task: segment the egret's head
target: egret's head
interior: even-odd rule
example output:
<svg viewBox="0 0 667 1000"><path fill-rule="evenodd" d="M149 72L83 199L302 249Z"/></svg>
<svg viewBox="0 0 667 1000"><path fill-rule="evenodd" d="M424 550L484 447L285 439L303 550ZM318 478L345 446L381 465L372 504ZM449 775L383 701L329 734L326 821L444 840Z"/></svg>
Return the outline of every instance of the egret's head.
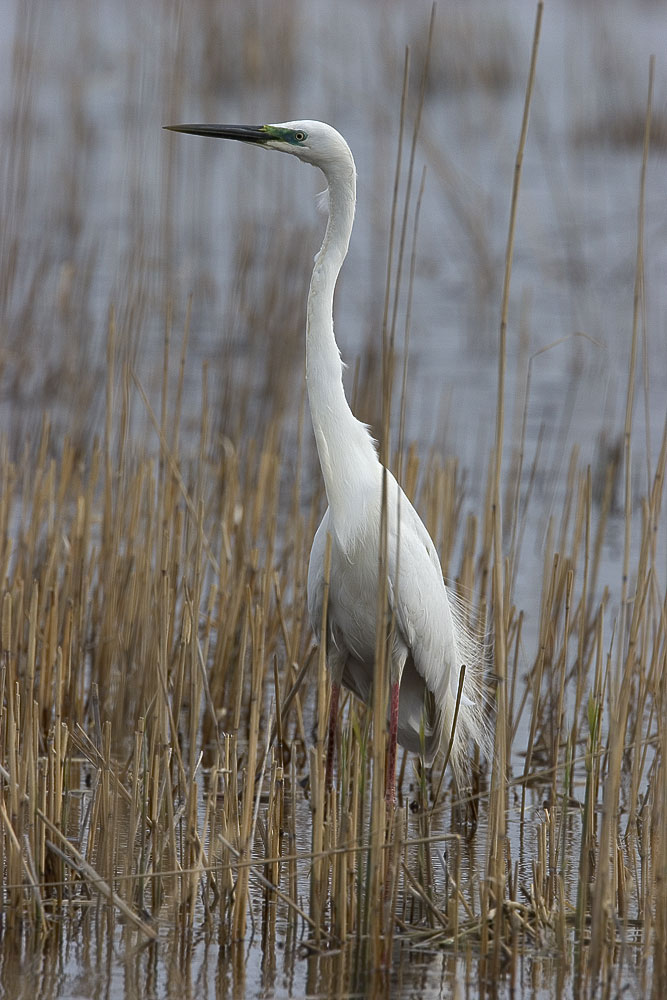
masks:
<svg viewBox="0 0 667 1000"><path fill-rule="evenodd" d="M292 154L304 161L319 167L326 173L332 169L354 169L354 162L348 144L335 129L326 123L305 120L255 126L229 125L183 125L165 126L169 130L198 135L238 140Z"/></svg>

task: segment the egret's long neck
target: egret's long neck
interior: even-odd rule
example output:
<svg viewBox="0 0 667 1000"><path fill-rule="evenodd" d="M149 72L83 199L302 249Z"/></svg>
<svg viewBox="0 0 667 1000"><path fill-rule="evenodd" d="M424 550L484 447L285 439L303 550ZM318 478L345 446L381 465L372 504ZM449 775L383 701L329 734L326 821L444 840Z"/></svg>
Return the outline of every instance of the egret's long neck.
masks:
<svg viewBox="0 0 667 1000"><path fill-rule="evenodd" d="M375 447L366 427L354 417L345 396L342 380L343 367L333 328L333 300L336 281L347 252L354 218L356 190L354 165L350 158L350 170L341 167L326 173L329 184L329 217L323 244L315 260L308 297L306 343L306 377L310 411L334 529L340 535L350 535L350 511L364 502L364 493L376 479L378 463Z"/></svg>

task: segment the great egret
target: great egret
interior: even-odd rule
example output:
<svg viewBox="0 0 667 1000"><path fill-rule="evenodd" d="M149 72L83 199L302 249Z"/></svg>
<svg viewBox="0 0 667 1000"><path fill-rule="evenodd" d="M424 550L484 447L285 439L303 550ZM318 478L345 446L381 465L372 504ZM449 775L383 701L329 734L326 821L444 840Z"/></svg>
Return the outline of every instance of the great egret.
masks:
<svg viewBox="0 0 667 1000"><path fill-rule="evenodd" d="M344 138L329 124L307 120L257 126L196 124L168 126L172 131L242 141L293 155L321 169L328 184L328 221L322 246L315 259L307 303L306 376L309 407L329 506L313 539L308 572L308 605L311 621L320 642L326 539L331 538L326 654L332 682L327 755L327 785L331 784L340 683L366 702L370 700L374 672L383 472L369 428L355 418L347 402L342 381L342 363L333 328L333 300L336 281L348 249L354 219L356 196L356 170L352 154ZM461 775L470 737L485 745L485 728L481 697L482 649L453 608L445 586L436 549L419 516L389 470L386 475L387 545L387 595L394 622L390 664L390 731L386 786L387 802L395 803L396 742L432 762L440 747L450 742L461 668L466 667L450 758L457 776Z"/></svg>

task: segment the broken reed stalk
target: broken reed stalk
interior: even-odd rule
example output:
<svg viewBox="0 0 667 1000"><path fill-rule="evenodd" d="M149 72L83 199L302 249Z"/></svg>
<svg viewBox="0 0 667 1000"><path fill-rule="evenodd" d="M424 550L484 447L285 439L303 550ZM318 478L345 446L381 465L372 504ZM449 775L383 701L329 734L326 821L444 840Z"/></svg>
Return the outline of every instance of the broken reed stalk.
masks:
<svg viewBox="0 0 667 1000"><path fill-rule="evenodd" d="M315 859L311 881L311 918L316 929L315 940L319 941L325 906L328 881L328 871L321 857L324 843L324 821L325 805L329 791L326 787L324 760L328 734L327 721L327 693L329 689L326 659L328 640L328 607L331 561L331 535L327 534L324 563L324 580L320 634L321 638L318 656L317 689L317 744L310 754L310 774L312 805L312 851Z"/></svg>
<svg viewBox="0 0 667 1000"><path fill-rule="evenodd" d="M507 657L506 638L504 561L502 551L501 478L503 447L505 376L507 350L506 346L511 272L512 268L518 199L531 100L534 83L543 6L540 1L537 6L532 49L525 96L523 116L513 179L502 296L498 358L498 371L492 514L493 536L493 591L494 661L497 684L495 735L492 774L487 861L487 886L494 899L485 901L485 908L495 906L495 918L493 952L490 974L495 978L499 975L503 932L503 905L505 890L505 867L506 807L505 786L508 761L507 730Z"/></svg>
<svg viewBox="0 0 667 1000"><path fill-rule="evenodd" d="M249 859L252 847L251 838L255 788L254 776L256 769L264 662L264 645L263 616L260 608L256 608L253 614L250 592L247 604L251 639L251 688L247 754L247 760L242 810L240 821L240 860ZM239 870L234 903L233 934L235 940L243 940L245 935L248 899L248 870L244 867Z"/></svg>
<svg viewBox="0 0 667 1000"><path fill-rule="evenodd" d="M621 607L620 630L617 645L618 677L613 678L611 716L614 721L615 740L610 738L608 771L604 789L602 826L600 838L600 868L597 875L593 899L591 941L591 976L596 979L608 954L608 924L614 907L610 897L610 868L613 864L613 849L619 821L618 813L622 755L635 668L634 660L639 628L637 594L632 605L628 638L626 647L626 622L628 611L628 595L632 505L631 496L631 443L634 401L634 390L641 304L644 281L644 229L646 176L650 137L655 58L650 56L646 110L637 215L637 241L632 330L624 431L624 463L625 471L623 568L621 586ZM638 594L643 576L638 568L636 588Z"/></svg>

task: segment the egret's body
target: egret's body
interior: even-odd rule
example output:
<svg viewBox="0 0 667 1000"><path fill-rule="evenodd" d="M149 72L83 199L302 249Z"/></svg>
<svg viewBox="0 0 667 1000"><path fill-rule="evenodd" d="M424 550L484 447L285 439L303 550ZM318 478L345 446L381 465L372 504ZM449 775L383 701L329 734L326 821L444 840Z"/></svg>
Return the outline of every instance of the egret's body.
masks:
<svg viewBox="0 0 667 1000"><path fill-rule="evenodd" d="M429 763L441 745L443 731L449 734L456 702L459 671L464 661L457 652L454 624L436 550L419 517L391 473L387 473L387 598L394 617L390 668L392 684L400 683L397 724L398 743L414 752L422 752ZM364 701L370 701L375 657L380 528L382 493L382 468L376 459L375 483L370 476L367 495L345 528L348 540L341 542L331 504L318 529L311 550L308 581L309 614L319 637L324 587L324 559L327 533L332 535L328 610L328 661L334 683L341 683Z"/></svg>
<svg viewBox="0 0 667 1000"><path fill-rule="evenodd" d="M309 406L329 506L316 533L311 550L308 577L308 607L313 626L320 639L327 534L331 541L326 647L332 690L327 776L330 781L339 687L341 683L366 702L370 701L374 670L383 483L383 469L368 428L355 418L347 402L342 383L342 364L333 329L333 298L337 277L346 255L353 224L356 198L356 173L353 157L344 139L331 127L321 122L303 121L258 127L193 125L173 127L176 131L238 139L293 154L323 170L328 184L329 217L323 243L315 261L308 298L306 338L306 375ZM479 697L481 655L464 626L453 615L435 547L424 525L391 473L386 473L387 535L387 596L393 619L390 665L391 696L387 798L394 799L396 741L431 761L440 747L449 743L461 668L466 665L465 682L452 749L452 762L459 768L470 736L483 742L484 727Z"/></svg>

